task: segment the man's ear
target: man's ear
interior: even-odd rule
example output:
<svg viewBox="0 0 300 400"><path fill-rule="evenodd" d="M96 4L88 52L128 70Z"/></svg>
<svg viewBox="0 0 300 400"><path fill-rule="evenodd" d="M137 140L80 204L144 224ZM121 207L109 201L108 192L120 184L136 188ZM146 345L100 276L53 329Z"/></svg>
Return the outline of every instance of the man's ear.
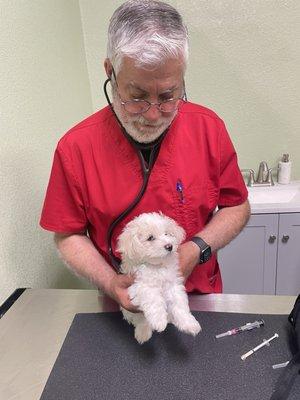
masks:
<svg viewBox="0 0 300 400"><path fill-rule="evenodd" d="M106 73L107 77L111 79L112 75L113 68L111 62L109 58L106 58L104 62L104 66Z"/></svg>

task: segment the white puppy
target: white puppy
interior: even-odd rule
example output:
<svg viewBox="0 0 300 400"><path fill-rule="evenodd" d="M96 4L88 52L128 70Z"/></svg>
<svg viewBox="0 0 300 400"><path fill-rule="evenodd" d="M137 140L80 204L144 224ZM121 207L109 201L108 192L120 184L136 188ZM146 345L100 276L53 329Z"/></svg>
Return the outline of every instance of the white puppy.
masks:
<svg viewBox="0 0 300 400"><path fill-rule="evenodd" d="M134 274L135 282L128 290L129 296L133 304L140 309L142 313L133 313L121 308L125 319L135 326L135 337L140 344L151 338L153 331L163 332L169 322L173 323L179 330L194 335L198 334L201 328L198 322L190 312L187 295L183 283L183 278L180 273L177 249L179 245L185 237L185 232L174 220L160 213L144 213L135 218L126 225L118 240L118 250L122 256L122 272L128 274Z"/></svg>

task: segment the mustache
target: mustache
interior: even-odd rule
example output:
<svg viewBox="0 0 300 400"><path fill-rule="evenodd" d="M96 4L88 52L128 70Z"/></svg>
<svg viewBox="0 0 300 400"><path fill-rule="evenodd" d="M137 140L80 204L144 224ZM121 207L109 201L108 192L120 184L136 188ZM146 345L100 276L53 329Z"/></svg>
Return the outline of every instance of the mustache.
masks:
<svg viewBox="0 0 300 400"><path fill-rule="evenodd" d="M162 122L160 121L149 123L149 121L145 119L141 114L140 116L132 118L132 122L135 122L143 126L154 127L152 128L159 127L162 125Z"/></svg>

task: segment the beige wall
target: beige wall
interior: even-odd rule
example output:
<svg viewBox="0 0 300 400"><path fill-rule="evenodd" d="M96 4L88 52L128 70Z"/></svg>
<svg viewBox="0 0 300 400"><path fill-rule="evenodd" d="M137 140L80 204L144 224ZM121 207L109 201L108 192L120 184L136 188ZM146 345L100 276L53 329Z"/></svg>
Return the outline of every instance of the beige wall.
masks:
<svg viewBox="0 0 300 400"><path fill-rule="evenodd" d="M106 50L106 34L109 18L114 10L123 1L77 0L34 0L28 1L0 0L1 13L0 34L0 144L0 211L1 219L0 242L0 303L17 287L85 287L89 285L70 274L56 256L51 236L37 226L49 175L53 152L58 139L72 125L105 104L102 87L105 77L103 66ZM299 23L300 3L296 0L177 0L169 1L181 11L189 27L191 47L190 63L186 79L189 99L214 109L226 122L239 155L240 166L257 168L258 162L265 159L274 167L282 153L290 152L293 162L293 178L300 180L299 89Z"/></svg>
<svg viewBox="0 0 300 400"><path fill-rule="evenodd" d="M299 110L300 102L299 68L300 62L300 30L299 26L300 4L298 0L174 0L168 2L178 8L184 17L189 29L190 37L190 60L186 78L188 96L190 100L205 105L218 113L226 123L239 155L240 167L257 169L259 161L266 160L270 167L276 167L282 153L290 153L293 161L293 171L292 178L300 180L300 114ZM79 0L82 14L82 20L89 75L94 111L106 103L101 89L105 76L102 65L106 52L106 32L109 19L113 11L123 1L112 0L108 2L96 0Z"/></svg>
<svg viewBox="0 0 300 400"><path fill-rule="evenodd" d="M78 1L44 0L21 1L17 0L1 0L0 5L1 9L0 34L0 163L0 219L1 223L0 238L0 304L17 287L56 287L80 285L79 279L73 277L57 258L52 241L52 235L41 230L38 225L39 217L51 166L53 152L57 141L63 132L92 111L92 105L83 44L80 14Z"/></svg>

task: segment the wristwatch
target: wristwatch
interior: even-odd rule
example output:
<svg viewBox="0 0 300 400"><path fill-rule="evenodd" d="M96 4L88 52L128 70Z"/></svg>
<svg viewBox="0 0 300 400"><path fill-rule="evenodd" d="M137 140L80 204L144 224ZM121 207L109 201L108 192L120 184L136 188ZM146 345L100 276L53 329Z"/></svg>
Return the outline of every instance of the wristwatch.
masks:
<svg viewBox="0 0 300 400"><path fill-rule="evenodd" d="M189 239L193 242L200 248L200 252L199 263L201 264L207 262L210 258L212 253L211 252L211 248L204 240L199 237L196 236Z"/></svg>

